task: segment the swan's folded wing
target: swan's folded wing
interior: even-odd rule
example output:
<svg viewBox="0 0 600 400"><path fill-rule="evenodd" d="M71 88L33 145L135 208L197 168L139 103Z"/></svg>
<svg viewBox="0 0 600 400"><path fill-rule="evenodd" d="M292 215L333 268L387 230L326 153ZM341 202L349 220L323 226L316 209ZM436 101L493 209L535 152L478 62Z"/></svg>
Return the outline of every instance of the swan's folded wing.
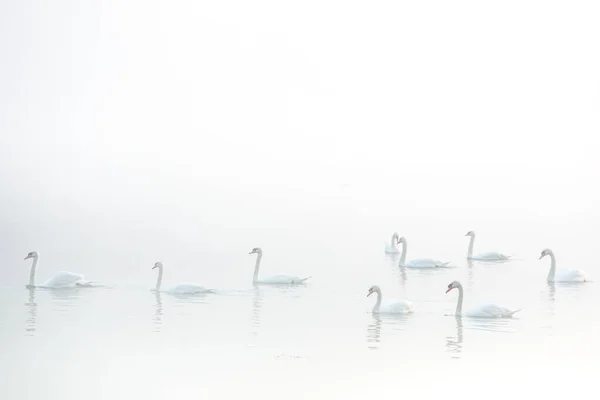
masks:
<svg viewBox="0 0 600 400"><path fill-rule="evenodd" d="M498 261L507 260L510 258L509 257L501 253L497 252L484 252L486 253L481 253L477 255L474 259L483 260L494 261Z"/></svg>
<svg viewBox="0 0 600 400"><path fill-rule="evenodd" d="M267 278L260 279L257 283L270 284L291 284L300 283L304 282L307 278L303 278L296 276L282 274L278 274Z"/></svg>
<svg viewBox="0 0 600 400"><path fill-rule="evenodd" d="M569 269L565 270L559 270L556 274L555 281L572 282L584 282L588 279L586 275L583 271L575 269Z"/></svg>
<svg viewBox="0 0 600 400"><path fill-rule="evenodd" d="M443 264L441 261L427 258L422 258L420 259L414 259L410 260L406 263L406 267L421 268L434 268L439 264Z"/></svg>
<svg viewBox="0 0 600 400"><path fill-rule="evenodd" d="M42 284L41 287L52 288L72 288L76 286L78 282L85 281L83 275L69 272L65 271L60 271L51 278Z"/></svg>
<svg viewBox="0 0 600 400"><path fill-rule="evenodd" d="M379 312L382 313L387 313L404 314L409 313L413 311L413 306L411 302L407 300L391 300L381 304Z"/></svg>
<svg viewBox="0 0 600 400"><path fill-rule="evenodd" d="M485 304L479 308L480 316L485 317L499 318L504 317L510 317L517 311L513 311L504 307L499 306L494 304Z"/></svg>
<svg viewBox="0 0 600 400"><path fill-rule="evenodd" d="M178 294L193 294L210 293L213 291L200 285L192 283L181 283L167 290L169 293Z"/></svg>

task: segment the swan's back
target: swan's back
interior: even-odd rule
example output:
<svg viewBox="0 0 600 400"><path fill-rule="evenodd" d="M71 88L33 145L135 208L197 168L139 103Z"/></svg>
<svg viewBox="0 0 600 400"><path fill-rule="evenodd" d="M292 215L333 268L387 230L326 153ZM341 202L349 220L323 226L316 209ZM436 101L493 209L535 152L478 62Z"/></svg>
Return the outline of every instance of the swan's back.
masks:
<svg viewBox="0 0 600 400"><path fill-rule="evenodd" d="M493 304L485 304L477 307L468 311L465 315L470 317L489 318L508 318L520 310L515 310L515 311Z"/></svg>
<svg viewBox="0 0 600 400"><path fill-rule="evenodd" d="M501 253L497 252L484 252L486 253L482 253L475 255L477 256L472 257L472 259L477 260L483 260L494 261L507 260L510 258L509 257Z"/></svg>
<svg viewBox="0 0 600 400"><path fill-rule="evenodd" d="M296 276L286 275L282 274L278 274L273 276L260 279L254 283L261 284L300 284L305 282L309 278L303 278Z"/></svg>
<svg viewBox="0 0 600 400"><path fill-rule="evenodd" d="M410 268L431 268L442 267L448 264L448 263L433 259L421 258L423 259L414 259L407 262L404 266Z"/></svg>
<svg viewBox="0 0 600 400"><path fill-rule="evenodd" d="M206 288L200 285L192 283L182 283L172 287L167 290L168 293L175 294L196 294L209 293L213 293L214 291Z"/></svg>
<svg viewBox="0 0 600 400"><path fill-rule="evenodd" d="M40 287L49 288L72 288L76 287L80 283L85 283L84 276L80 274L68 272L69 271L60 271L51 278L42 284Z"/></svg>
<svg viewBox="0 0 600 400"><path fill-rule="evenodd" d="M391 300L387 302L382 302L379 309L379 313L388 314L405 314L413 312L413 306L411 302L407 300Z"/></svg>
<svg viewBox="0 0 600 400"><path fill-rule="evenodd" d="M568 269L564 270L558 270L555 275L554 282L585 282L589 280L587 276L583 271L575 269Z"/></svg>

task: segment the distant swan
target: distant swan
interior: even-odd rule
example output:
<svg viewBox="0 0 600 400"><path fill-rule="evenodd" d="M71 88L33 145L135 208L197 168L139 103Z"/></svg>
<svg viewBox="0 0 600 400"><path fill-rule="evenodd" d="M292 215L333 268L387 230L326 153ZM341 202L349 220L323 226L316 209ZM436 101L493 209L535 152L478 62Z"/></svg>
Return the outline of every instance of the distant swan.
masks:
<svg viewBox="0 0 600 400"><path fill-rule="evenodd" d="M399 237L398 233L394 232L391 238L390 244L386 244L385 252L388 253L392 253L394 254L399 253L399 249L398 249L397 245L399 242Z"/></svg>
<svg viewBox="0 0 600 400"><path fill-rule="evenodd" d="M407 241L404 237L398 238L398 243L402 243L402 252L400 257L399 266L403 267L412 268L430 268L443 267L447 266L450 262L443 262L439 260L432 259L426 258L418 259L414 259L406 262L407 248Z"/></svg>
<svg viewBox="0 0 600 400"><path fill-rule="evenodd" d="M214 293L214 291L193 283L181 283L167 289L162 292L164 292L176 295L201 294L210 293ZM161 288L163 272L163 264L160 262L156 262L152 269L159 269L156 285L154 290L159 292Z"/></svg>
<svg viewBox="0 0 600 400"><path fill-rule="evenodd" d="M487 252L478 254L475 256L473 256L473 249L474 245L475 235L474 231L469 231L465 236L471 236L470 243L468 249L467 259L485 261L502 261L509 260L511 257L498 252Z"/></svg>
<svg viewBox="0 0 600 400"><path fill-rule="evenodd" d="M375 285L370 287L368 291L367 297L374 293L377 293L377 300L372 310L372 313L379 314L405 314L413 312L413 306L411 302L406 300L395 300L397 299L390 300L382 304L382 296L381 289Z"/></svg>
<svg viewBox="0 0 600 400"><path fill-rule="evenodd" d="M584 272L580 270L574 269L570 269L560 270L556 271L556 262L554 254L551 249L546 249L541 252L540 260L541 259L546 256L550 256L551 260L551 265L550 270L547 277L547 282L585 282L589 280Z"/></svg>
<svg viewBox="0 0 600 400"><path fill-rule="evenodd" d="M463 287L459 281L453 281L448 286L447 293L454 289L458 289L459 293L458 301L456 309L455 316L461 316L485 318L511 318L516 312L521 311L521 309L513 311L493 304L482 305L469 311L464 314L462 313L463 295Z"/></svg>
<svg viewBox="0 0 600 400"><path fill-rule="evenodd" d="M92 286L91 282L86 281L83 275L64 271L62 271L57 273L51 278L37 287L53 289L60 289ZM25 286L28 288L36 288L35 281L36 268L39 258L38 252L32 251L23 259L26 260L33 257L33 262L30 271L30 276L28 285Z"/></svg>
<svg viewBox="0 0 600 400"><path fill-rule="evenodd" d="M253 248L249 254L257 254L257 256L253 278L253 284L301 284L311 277L302 278L297 276L285 275L276 275L268 278L258 279L259 269L263 253L261 248Z"/></svg>

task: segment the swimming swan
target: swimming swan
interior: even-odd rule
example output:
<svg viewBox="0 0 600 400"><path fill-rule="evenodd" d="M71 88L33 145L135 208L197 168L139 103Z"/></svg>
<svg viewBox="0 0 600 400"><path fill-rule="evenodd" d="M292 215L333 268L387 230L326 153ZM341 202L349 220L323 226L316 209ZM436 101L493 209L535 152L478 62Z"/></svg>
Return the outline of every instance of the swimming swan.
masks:
<svg viewBox="0 0 600 400"><path fill-rule="evenodd" d="M47 281L37 287L53 289L60 289L92 286L91 282L86 281L83 275L64 271L60 271ZM24 260L33 258L33 262L30 271L30 276L28 285L25 286L28 288L32 288L36 287L35 282L36 267L39 259L39 254L34 251L28 253Z"/></svg>
<svg viewBox="0 0 600 400"><path fill-rule="evenodd" d="M210 293L214 293L214 291L193 283L180 283L164 291L164 292L176 295L203 294ZM158 268L159 271L155 289L156 292L160 292L162 282L163 272L163 266L162 262L156 262L152 269Z"/></svg>
<svg viewBox="0 0 600 400"><path fill-rule="evenodd" d="M399 266L403 267L412 268L436 268L448 266L449 262L443 262L439 260L432 259L426 258L418 259L414 259L406 262L407 246L407 241L404 237L398 238L398 243L403 243L402 252L400 257Z"/></svg>
<svg viewBox="0 0 600 400"><path fill-rule="evenodd" d="M391 238L390 244L386 244L385 252L387 253L391 253L396 254L400 252L397 246L399 242L399 238L398 233L394 232Z"/></svg>
<svg viewBox="0 0 600 400"><path fill-rule="evenodd" d="M473 249L474 245L475 235L474 231L470 231L464 236L469 236L471 237L468 249L467 259L485 261L502 261L509 260L511 257L498 252L487 252L478 254L475 256L473 256Z"/></svg>
<svg viewBox="0 0 600 400"><path fill-rule="evenodd" d="M551 265L550 270L547 277L547 282L585 282L589 280L584 272L580 270L574 269L568 269L560 270L556 271L556 262L554 254L551 249L544 249L541 253L540 259L546 256L550 256L551 260Z"/></svg>
<svg viewBox="0 0 600 400"><path fill-rule="evenodd" d="M259 268L263 253L261 248L253 248L249 254L257 254L257 256L253 278L253 284L301 284L311 277L302 278L297 276L285 275L281 274L266 278L258 280Z"/></svg>
<svg viewBox="0 0 600 400"><path fill-rule="evenodd" d="M390 300L382 304L382 296L381 289L375 285L370 287L368 291L367 297L374 293L377 293L377 300L372 310L372 313L379 314L405 314L413 312L413 306L411 302L406 300L395 300L397 299Z"/></svg>
<svg viewBox="0 0 600 400"><path fill-rule="evenodd" d="M455 314L456 317L462 316L482 318L511 318L516 312L521 311L521 309L513 311L506 308L491 304L481 305L476 308L472 309L466 313L462 314L463 294L463 285L458 281L453 281L448 286L446 293L447 293L454 289L458 289L459 293L458 301Z"/></svg>

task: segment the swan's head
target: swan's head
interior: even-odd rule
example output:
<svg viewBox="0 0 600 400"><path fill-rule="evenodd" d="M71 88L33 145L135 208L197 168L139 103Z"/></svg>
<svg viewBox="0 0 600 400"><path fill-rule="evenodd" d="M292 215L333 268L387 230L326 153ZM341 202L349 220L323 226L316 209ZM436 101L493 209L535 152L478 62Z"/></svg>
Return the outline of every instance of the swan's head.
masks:
<svg viewBox="0 0 600 400"><path fill-rule="evenodd" d="M380 288L376 285L372 286L371 286L368 291L367 297L374 293L378 293L380 292Z"/></svg>
<svg viewBox="0 0 600 400"><path fill-rule="evenodd" d="M553 254L552 250L548 249L544 249L541 253L540 257L538 258L541 259L546 256L551 255Z"/></svg>
<svg viewBox="0 0 600 400"><path fill-rule="evenodd" d="M261 254L262 252L261 248L260 248L256 247L258 248L253 248L251 252L248 254Z"/></svg>
<svg viewBox="0 0 600 400"><path fill-rule="evenodd" d="M470 231L466 233L465 236L469 236L474 237L475 235L474 231Z"/></svg>
<svg viewBox="0 0 600 400"><path fill-rule="evenodd" d="M451 290L456 289L462 287L462 286L459 281L452 281L447 287L446 293L450 292Z"/></svg>
<svg viewBox="0 0 600 400"><path fill-rule="evenodd" d="M163 268L163 264L160 262L156 262L152 268L152 269L156 269L157 268L161 269Z"/></svg>
<svg viewBox="0 0 600 400"><path fill-rule="evenodd" d="M399 237L398 233L394 232L392 236L392 239L395 239L397 241Z"/></svg>
<svg viewBox="0 0 600 400"><path fill-rule="evenodd" d="M26 260L30 258L32 258L37 259L38 257L38 253L34 251L30 252L29 252L27 256L23 259Z"/></svg>
<svg viewBox="0 0 600 400"><path fill-rule="evenodd" d="M398 238L397 244L403 243L401 244L406 244L407 241L406 241L405 237L402 237Z"/></svg>

